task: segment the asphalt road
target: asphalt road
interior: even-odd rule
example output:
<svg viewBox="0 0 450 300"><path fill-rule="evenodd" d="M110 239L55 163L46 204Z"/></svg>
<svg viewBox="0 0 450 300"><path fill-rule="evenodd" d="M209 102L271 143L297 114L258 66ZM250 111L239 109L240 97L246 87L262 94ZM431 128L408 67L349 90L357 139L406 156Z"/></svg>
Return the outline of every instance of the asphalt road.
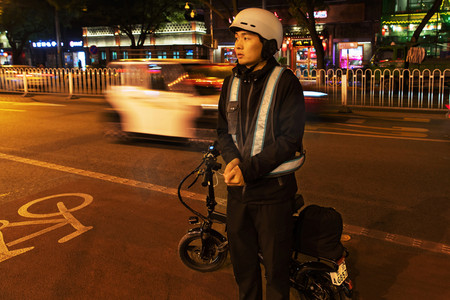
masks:
<svg viewBox="0 0 450 300"><path fill-rule="evenodd" d="M0 94L0 169L0 299L237 299L237 292L229 263L222 269L213 273L199 273L186 268L177 257L176 248L179 240L190 226L187 221L189 214L177 201L175 190L179 180L198 163L201 153L196 149L179 145L141 141L127 144L112 144L102 139L99 115L103 107L102 100L94 98L69 100L44 96L29 98ZM299 172L299 185L306 202L335 207L343 214L346 235L351 239L343 243L351 250L348 262L349 274L355 284L355 299L449 299L448 280L450 275L449 186L450 121L441 115L358 111L345 116L331 111L308 122L305 140L308 161ZM201 208L203 188L195 187L189 195L195 206ZM216 191L220 199L225 199L225 187L219 175Z"/></svg>

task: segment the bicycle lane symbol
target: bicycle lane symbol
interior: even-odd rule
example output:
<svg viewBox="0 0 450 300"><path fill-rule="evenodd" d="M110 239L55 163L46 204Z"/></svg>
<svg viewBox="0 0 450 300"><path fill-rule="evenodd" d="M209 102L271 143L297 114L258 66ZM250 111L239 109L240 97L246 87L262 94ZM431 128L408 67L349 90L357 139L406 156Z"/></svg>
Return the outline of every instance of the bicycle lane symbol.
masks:
<svg viewBox="0 0 450 300"><path fill-rule="evenodd" d="M94 227L90 226L85 226L71 214L73 212L79 210L91 204L94 198L90 195L81 193L66 193L40 198L29 202L19 208L18 213L21 217L40 220L17 222L10 222L6 220L0 220L0 262L1 262L34 249L34 247L28 247L14 250L10 250L8 248L16 245L69 224L76 230L74 232L63 237L58 240L59 243L64 243L88 231ZM54 213L41 214L37 214L29 212L29 208L33 205L50 199L60 198L62 197L78 197L83 199L83 202L79 205L73 208L69 208L62 202L57 202L58 212ZM10 242L5 242L2 230L9 227L15 227L35 225L41 225L43 224L53 224L53 225L42 230L33 233ZM53 218L60 216L62 218Z"/></svg>

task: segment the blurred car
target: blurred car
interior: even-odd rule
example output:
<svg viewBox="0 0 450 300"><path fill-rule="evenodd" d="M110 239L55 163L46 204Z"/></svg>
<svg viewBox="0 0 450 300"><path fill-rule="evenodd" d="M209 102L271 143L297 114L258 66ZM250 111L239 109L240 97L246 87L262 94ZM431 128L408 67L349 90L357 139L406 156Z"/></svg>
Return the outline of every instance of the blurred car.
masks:
<svg viewBox="0 0 450 300"><path fill-rule="evenodd" d="M311 91L307 90L309 91L303 91L305 102L305 106L306 114L309 116L315 116L319 114L326 109L326 108L328 104L328 94L323 92L315 91Z"/></svg>
<svg viewBox="0 0 450 300"><path fill-rule="evenodd" d="M141 137L166 140L186 140L207 138L208 132L208 127L214 126L218 100L224 78L230 74L234 65L226 64L213 64L204 60L182 59L137 59L135 60L121 60L111 63L107 66L114 70L109 87L106 92L106 100L111 106L104 116L104 135L109 139L121 141L136 137Z"/></svg>
<svg viewBox="0 0 450 300"><path fill-rule="evenodd" d="M46 73L44 69L38 68L32 66L26 65L0 65L0 88L10 91L24 91L24 78L26 78L27 86L28 91L40 91L45 89L45 86L49 79L54 77L54 75L50 73Z"/></svg>
<svg viewBox="0 0 450 300"><path fill-rule="evenodd" d="M106 91L106 101L110 106L104 114L104 137L114 141L125 141L136 137L171 141L210 140L215 138L215 133L219 95L221 90L224 78L232 73L233 64L218 64L203 60L183 59L135 59L133 60L121 60L110 63L107 67L114 71L111 76L110 84ZM318 113L326 101L327 94L310 91L304 91L307 113Z"/></svg>

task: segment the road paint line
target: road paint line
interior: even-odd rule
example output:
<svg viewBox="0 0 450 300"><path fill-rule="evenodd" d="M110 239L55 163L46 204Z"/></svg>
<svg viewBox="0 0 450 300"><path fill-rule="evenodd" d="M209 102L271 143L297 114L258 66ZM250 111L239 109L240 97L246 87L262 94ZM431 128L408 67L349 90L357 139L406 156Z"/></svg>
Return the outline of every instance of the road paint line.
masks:
<svg viewBox="0 0 450 300"><path fill-rule="evenodd" d="M15 105L22 106L53 106L57 107L66 106L65 104L45 103L39 102L17 102L13 104Z"/></svg>
<svg viewBox="0 0 450 300"><path fill-rule="evenodd" d="M141 188L174 196L177 195L177 189L167 187L146 182L143 182L125 178L118 177L96 172L89 171L45 162L2 153L0 153L0 159L4 159L8 160L46 168L96 179L124 185ZM450 255L450 246L429 241L421 240L399 235L347 224L344 224L344 231L348 234L352 234L382 240L393 243L422 249L434 252L447 254ZM183 196L194 200L205 201L206 195L194 193L190 191L183 191ZM216 202L221 206L226 207L226 199L220 198L216 198Z"/></svg>
<svg viewBox="0 0 450 300"><path fill-rule="evenodd" d="M21 106L67 106L64 104L45 103L43 102L20 102L4 101L0 101L0 104L5 104Z"/></svg>
<svg viewBox="0 0 450 300"><path fill-rule="evenodd" d="M364 119L360 118L361 119L351 118L353 119L349 119L345 122L351 124L362 124L366 122L368 120Z"/></svg>
<svg viewBox="0 0 450 300"><path fill-rule="evenodd" d="M429 130L424 128L405 127L401 127L395 126L388 128L390 127L385 127L369 126L353 124L337 123L334 124L352 127L365 128L370 129L383 130L387 130L392 131L390 130L399 131L403 131L422 132L429 132Z"/></svg>
<svg viewBox="0 0 450 300"><path fill-rule="evenodd" d="M396 135L394 136L368 134L345 133L334 132L324 131L316 130L318 131L305 130L305 133L310 133L327 134L334 135L351 136L360 137L379 138L390 139L409 140L416 141L429 142L433 142L450 143L450 140L422 138L410 137L405 137Z"/></svg>
<svg viewBox="0 0 450 300"><path fill-rule="evenodd" d="M0 111L16 112L24 112L27 110L14 109L10 109L0 108Z"/></svg>
<svg viewBox="0 0 450 300"><path fill-rule="evenodd" d="M445 254L450 255L450 245L423 240L418 239L400 235L394 234L372 229L368 229L354 225L344 224L344 232L348 234L361 235L367 237L385 241L392 243L410 247L412 247L437 253Z"/></svg>
<svg viewBox="0 0 450 300"><path fill-rule="evenodd" d="M428 136L427 135L422 133L408 132L401 132L403 131L396 133L382 133L383 135L394 136L403 136L420 138L421 137L425 138ZM333 128L333 129L352 132L363 133L375 135L379 135L380 133L381 132L356 129L348 128ZM392 128L386 128L383 130L392 130ZM350 125L351 124L346 124L348 125ZM344 125L346 125L345 124L341 124Z"/></svg>
<svg viewBox="0 0 450 300"><path fill-rule="evenodd" d="M398 127L394 126L393 128L392 126L392 130L408 131L413 132L429 132L429 130L424 128L405 127Z"/></svg>
<svg viewBox="0 0 450 300"><path fill-rule="evenodd" d="M410 118L406 117L402 119L405 121L411 122L415 122L428 123L430 122L430 119L424 118Z"/></svg>

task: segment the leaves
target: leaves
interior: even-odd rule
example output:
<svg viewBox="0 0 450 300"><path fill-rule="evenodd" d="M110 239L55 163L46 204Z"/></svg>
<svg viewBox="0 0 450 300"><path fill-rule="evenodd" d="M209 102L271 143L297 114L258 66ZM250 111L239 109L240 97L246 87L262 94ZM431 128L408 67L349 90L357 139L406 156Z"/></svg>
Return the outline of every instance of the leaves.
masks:
<svg viewBox="0 0 450 300"><path fill-rule="evenodd" d="M90 19L91 24L94 23L97 25L109 26L119 30L130 38L132 48L141 48L143 45L147 36L155 32L163 23L168 22L172 15L175 19L179 19L180 13L184 12L185 1L175 0L171 1L161 0L86 0L87 11L87 15L86 19ZM138 32L138 36L136 39L136 32Z"/></svg>

